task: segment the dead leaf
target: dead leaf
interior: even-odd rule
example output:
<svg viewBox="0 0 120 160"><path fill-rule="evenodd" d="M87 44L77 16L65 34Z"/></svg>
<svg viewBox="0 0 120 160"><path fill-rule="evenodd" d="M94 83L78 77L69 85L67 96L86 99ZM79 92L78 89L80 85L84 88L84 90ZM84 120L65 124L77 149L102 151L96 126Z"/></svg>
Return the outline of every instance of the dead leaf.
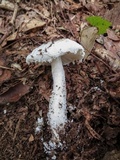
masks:
<svg viewBox="0 0 120 160"><path fill-rule="evenodd" d="M30 86L26 85L24 85L21 83L18 84L13 87L12 87L7 91L1 95L0 96L0 104L3 104L11 102L16 102L23 96L27 93L29 92Z"/></svg>
<svg viewBox="0 0 120 160"><path fill-rule="evenodd" d="M74 4L70 6L70 10L77 10L83 7L82 6L81 4L76 4L78 3Z"/></svg>
<svg viewBox="0 0 120 160"><path fill-rule="evenodd" d="M36 19L31 19L30 21L30 18L28 22L23 24L22 27L22 31L25 32L29 31L30 30L42 27L45 25L45 22L39 19L40 20Z"/></svg>
<svg viewBox="0 0 120 160"><path fill-rule="evenodd" d="M19 50L17 50L17 54L23 56L27 56L29 54L29 50L25 47L24 47ZM11 52L11 50L6 50L6 55L16 54L16 50L15 50ZM18 44L19 43L16 43L16 48Z"/></svg>
<svg viewBox="0 0 120 160"><path fill-rule="evenodd" d="M116 26L119 30L120 28L120 15L119 17L120 13L120 3L117 3L114 7L114 8L110 10L106 10L105 16L104 17L111 22L112 22L113 26Z"/></svg>
<svg viewBox="0 0 120 160"><path fill-rule="evenodd" d="M95 14L96 13L97 13L101 10L103 6L97 2L94 1L94 2L87 3L85 6L90 12Z"/></svg>
<svg viewBox="0 0 120 160"><path fill-rule="evenodd" d="M120 69L120 58L117 54L113 54L115 53L109 51L109 50L104 49L103 47L99 46L100 47L96 47L95 52L96 54L102 58L102 59L107 60L110 65L114 70L119 69Z"/></svg>
<svg viewBox="0 0 120 160"><path fill-rule="evenodd" d="M12 63L11 66L12 68L17 69L20 71L22 71L22 70L21 66L17 63Z"/></svg>
<svg viewBox="0 0 120 160"><path fill-rule="evenodd" d="M41 6L41 8L42 9L40 9L43 15L47 18L50 16L50 13L48 12L49 11L42 7L44 6ZM37 11L37 13L38 13L38 12ZM40 13L40 15L41 15L41 14Z"/></svg>
<svg viewBox="0 0 120 160"><path fill-rule="evenodd" d="M5 59L2 58L2 56L0 56L0 66L4 66L5 63Z"/></svg>
<svg viewBox="0 0 120 160"><path fill-rule="evenodd" d="M2 47L4 47L7 43L8 41L12 41L16 40L17 36L17 32L15 32L13 33L5 39L2 43Z"/></svg>
<svg viewBox="0 0 120 160"><path fill-rule="evenodd" d="M47 26L47 28L45 30L46 34L49 35L53 34L57 32L55 28L51 26Z"/></svg>
<svg viewBox="0 0 120 160"><path fill-rule="evenodd" d="M6 32L4 26L4 19L2 18L0 18L0 34L3 34L3 36Z"/></svg>
<svg viewBox="0 0 120 160"><path fill-rule="evenodd" d="M5 60L4 57L3 59L1 55L0 60L0 83L2 83L10 79L11 75L11 71L7 68L9 67L5 67Z"/></svg>
<svg viewBox="0 0 120 160"><path fill-rule="evenodd" d="M11 71L7 70L1 70L0 81L0 83L2 83L10 79L11 75Z"/></svg>
<svg viewBox="0 0 120 160"><path fill-rule="evenodd" d="M15 32L8 37L7 38L5 41L11 41L15 40L17 36L17 32Z"/></svg>
<svg viewBox="0 0 120 160"><path fill-rule="evenodd" d="M3 73L3 70L1 68L0 71L0 77Z"/></svg>
<svg viewBox="0 0 120 160"><path fill-rule="evenodd" d="M120 86L116 87L118 88L113 88L112 90L112 87L109 91L110 95L115 98L120 98Z"/></svg>
<svg viewBox="0 0 120 160"><path fill-rule="evenodd" d="M47 84L48 86L47 82L43 81L39 81L39 94L41 94L49 103L50 94L50 90L48 90L48 88Z"/></svg>
<svg viewBox="0 0 120 160"><path fill-rule="evenodd" d="M50 13L47 9L42 6L44 5L41 6L38 2L37 8L31 7L30 7L27 5L23 3L21 3L20 6L21 8L26 10L28 14L32 12L32 14L33 12L35 16L33 17L32 18L39 18L39 16L44 19L45 19L49 18L50 14ZM31 18L31 16L29 17ZM37 15L35 15L35 14L36 14Z"/></svg>
<svg viewBox="0 0 120 160"><path fill-rule="evenodd" d="M34 141L34 136L31 134L29 138L29 142L30 142Z"/></svg>
<svg viewBox="0 0 120 160"><path fill-rule="evenodd" d="M2 0L1 4L0 5L1 8L9 10L14 11L14 3L10 2L11 1Z"/></svg>
<svg viewBox="0 0 120 160"><path fill-rule="evenodd" d="M102 38L104 39L104 47L108 50L114 53L115 54L120 51L120 41L113 41L107 37Z"/></svg>
<svg viewBox="0 0 120 160"><path fill-rule="evenodd" d="M102 160L119 160L120 158L120 151L118 150L111 150L113 151L106 152L105 155ZM115 130L114 133L115 135Z"/></svg>
<svg viewBox="0 0 120 160"><path fill-rule="evenodd" d="M107 32L109 39L116 41L119 41L120 40L117 36L113 30L109 30L108 28Z"/></svg>
<svg viewBox="0 0 120 160"><path fill-rule="evenodd" d="M89 55L91 51L94 46L95 41L98 36L98 31L96 27L87 27L83 29L81 35L81 43L85 49L86 50L86 54L85 58Z"/></svg>
<svg viewBox="0 0 120 160"><path fill-rule="evenodd" d="M72 0L65 0L71 4L77 4Z"/></svg>

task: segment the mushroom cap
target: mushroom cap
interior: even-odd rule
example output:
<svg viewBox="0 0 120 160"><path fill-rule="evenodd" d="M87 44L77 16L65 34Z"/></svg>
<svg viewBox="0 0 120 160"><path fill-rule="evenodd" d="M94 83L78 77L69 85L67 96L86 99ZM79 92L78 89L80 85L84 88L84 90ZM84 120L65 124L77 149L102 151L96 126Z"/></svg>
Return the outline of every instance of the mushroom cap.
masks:
<svg viewBox="0 0 120 160"><path fill-rule="evenodd" d="M74 62L76 60L80 60L80 61L84 58L85 54L84 49L81 45L74 41L69 39L62 39L55 41L51 41L45 44L43 44L35 49L27 56L26 61L29 65L29 63L33 62L37 63L38 62L41 64L47 64L51 63L53 59L55 59L59 57L61 57L63 65L64 64L69 64L70 62Z"/></svg>

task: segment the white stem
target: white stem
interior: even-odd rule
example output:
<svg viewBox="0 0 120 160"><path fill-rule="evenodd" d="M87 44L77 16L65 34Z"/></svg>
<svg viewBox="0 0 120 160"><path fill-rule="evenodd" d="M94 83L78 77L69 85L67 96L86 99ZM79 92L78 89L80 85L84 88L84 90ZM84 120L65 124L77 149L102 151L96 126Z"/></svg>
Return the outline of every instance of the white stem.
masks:
<svg viewBox="0 0 120 160"><path fill-rule="evenodd" d="M64 127L64 126L67 120L66 111L66 89L65 74L62 62L60 57L56 59L55 58L51 64L53 80L53 89L52 94L50 99L48 115L48 120L51 128L53 132L53 136L54 136L59 139L59 131L65 128Z"/></svg>

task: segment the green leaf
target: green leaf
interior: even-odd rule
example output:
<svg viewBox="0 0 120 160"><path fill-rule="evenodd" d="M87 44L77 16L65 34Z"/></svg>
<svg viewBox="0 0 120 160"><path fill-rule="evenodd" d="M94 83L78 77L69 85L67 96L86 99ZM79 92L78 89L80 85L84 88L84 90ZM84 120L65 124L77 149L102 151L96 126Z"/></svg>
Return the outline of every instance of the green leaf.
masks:
<svg viewBox="0 0 120 160"><path fill-rule="evenodd" d="M97 27L98 29L98 34L102 34L106 33L107 29L111 26L112 26L112 23L106 20L99 16L89 16L86 20L93 26Z"/></svg>

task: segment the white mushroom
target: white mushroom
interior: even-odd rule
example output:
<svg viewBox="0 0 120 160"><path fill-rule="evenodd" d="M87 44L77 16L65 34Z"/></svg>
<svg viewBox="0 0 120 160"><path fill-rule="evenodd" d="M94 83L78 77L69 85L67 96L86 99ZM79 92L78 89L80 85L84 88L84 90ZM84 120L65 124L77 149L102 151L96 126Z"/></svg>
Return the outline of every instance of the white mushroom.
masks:
<svg viewBox="0 0 120 160"><path fill-rule="evenodd" d="M32 62L38 62L41 64L47 64L51 63L52 72L53 82L53 89L52 94L50 98L48 115L48 121L52 131L53 139L58 142L59 140L59 131L64 130L64 126L67 121L66 108L66 89L65 74L63 66L65 64L70 64L68 63L73 62L76 60L80 60L80 61L84 58L85 54L83 47L79 44L72 40L68 39L61 39L53 42L52 41L42 45L39 47L33 50L32 53L27 56L26 61L28 64Z"/></svg>

